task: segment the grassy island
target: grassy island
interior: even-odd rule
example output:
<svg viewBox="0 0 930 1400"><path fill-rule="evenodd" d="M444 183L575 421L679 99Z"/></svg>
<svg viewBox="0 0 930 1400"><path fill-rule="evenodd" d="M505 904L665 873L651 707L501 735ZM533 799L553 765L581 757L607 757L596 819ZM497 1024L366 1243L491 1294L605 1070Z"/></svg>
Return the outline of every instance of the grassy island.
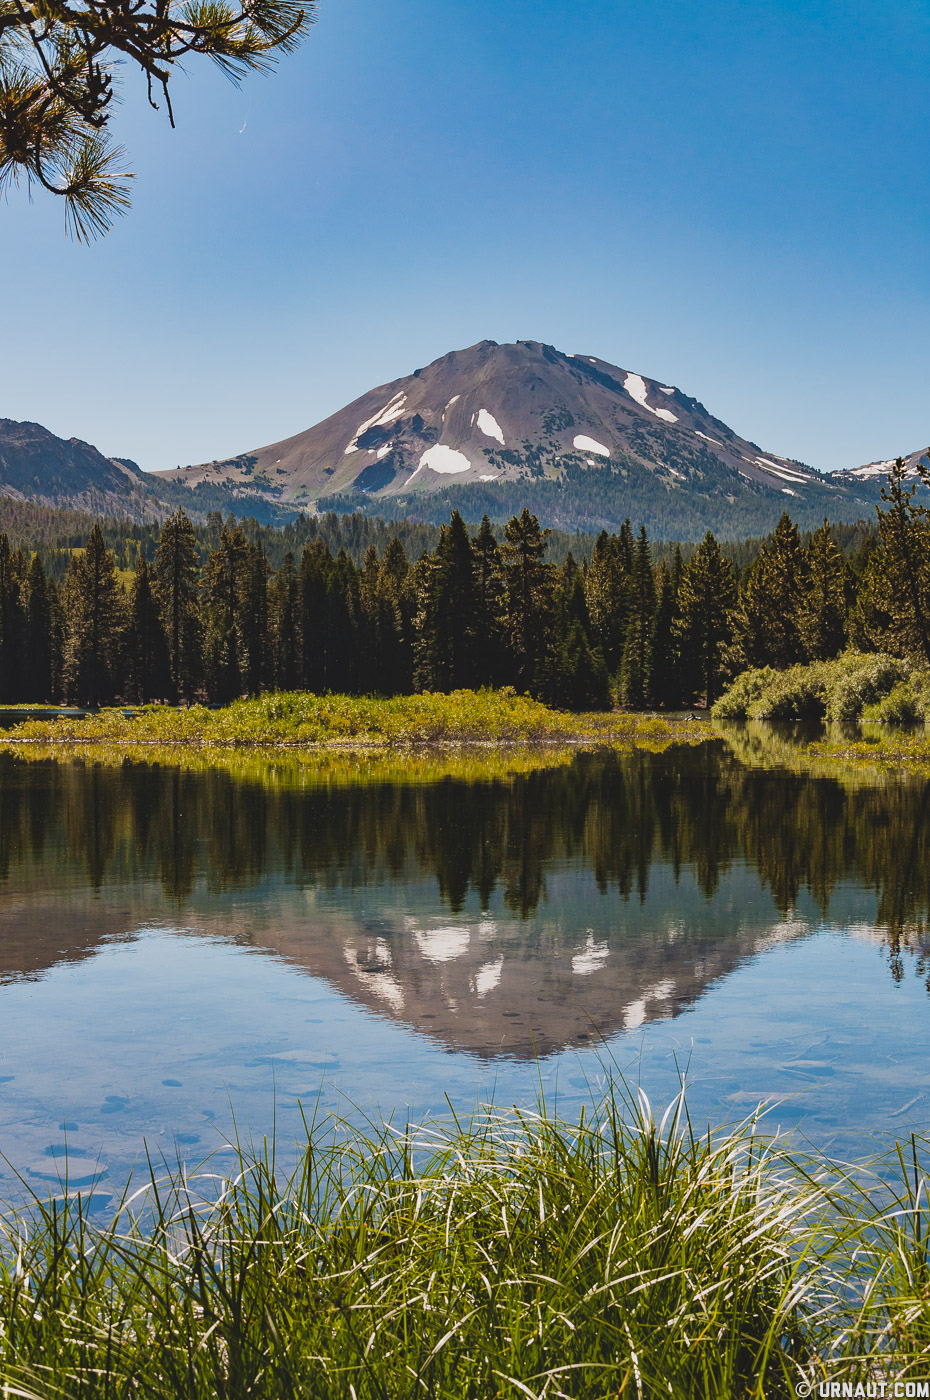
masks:
<svg viewBox="0 0 930 1400"><path fill-rule="evenodd" d="M24 750L34 745L160 746L286 748L317 747L360 749L495 744L523 745L658 744L693 740L707 731L699 721L681 721L660 716L616 712L574 713L558 710L506 688L405 695L389 698L285 692L238 700L220 709L198 705L179 709L162 705L102 709L83 718L28 719L0 734L1 746Z"/></svg>
<svg viewBox="0 0 930 1400"><path fill-rule="evenodd" d="M819 1380L926 1379L930 1342L927 1195L919 1142L882 1163L850 1170L823 1159L792 1160L751 1121L733 1131L694 1137L679 1099L658 1124L647 1105L609 1097L577 1125L534 1113L489 1114L455 1130L381 1128L364 1137L341 1124L313 1133L293 1176L277 1180L273 1158L240 1158L236 1174L158 1172L100 1225L78 1194L32 1204L3 1218L0 1239L0 1379L10 1397L150 1397L154 1400L289 1400L309 1396L370 1400L648 1397L711 1400L815 1393Z"/></svg>

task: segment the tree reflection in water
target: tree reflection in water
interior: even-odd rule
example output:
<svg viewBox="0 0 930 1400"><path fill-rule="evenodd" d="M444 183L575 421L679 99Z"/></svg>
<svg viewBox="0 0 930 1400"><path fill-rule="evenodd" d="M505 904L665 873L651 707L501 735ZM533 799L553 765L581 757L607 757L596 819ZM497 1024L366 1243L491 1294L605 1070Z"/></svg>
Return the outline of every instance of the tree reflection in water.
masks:
<svg viewBox="0 0 930 1400"><path fill-rule="evenodd" d="M628 986L618 1025L659 986L669 1013L758 944L758 923L742 953L740 911L716 931L713 957L706 941L690 947L688 978L662 979L679 888L686 871L689 900L711 901L733 870L750 871L787 927L802 894L826 917L840 885L875 891L875 925L887 945L892 975L900 979L909 950L922 977L927 975L925 942L930 890L930 783L923 779L858 782L847 776L815 776L785 764L774 740L771 763L757 741L750 751L719 739L660 753L588 753L557 763L469 779L450 775L424 781L422 766L405 782L401 764L366 781L363 759L346 768L304 762L186 767L174 764L56 762L0 757L0 878L9 896L61 890L100 892L157 885L172 908L183 913L199 888L216 899L245 896L267 883L318 891L387 890L435 880L441 906L454 915L495 904L517 926L552 907L552 883L569 870L630 905L657 900L653 954L628 949L644 963L643 987ZM569 944L547 928L536 934L535 961L569 956L576 976L598 970L606 945L575 927ZM378 937L374 925L358 929L347 955L367 988L378 988ZM470 973L473 990L500 977L493 947ZM452 958L436 951L435 930L419 929L419 951L432 967ZM421 1020L432 1020L426 985L418 998L411 990L419 974L408 968L407 1001L417 1000ZM6 958L0 930L0 975L26 965ZM385 980L382 996L399 1015L398 994ZM649 896L661 870L668 894Z"/></svg>

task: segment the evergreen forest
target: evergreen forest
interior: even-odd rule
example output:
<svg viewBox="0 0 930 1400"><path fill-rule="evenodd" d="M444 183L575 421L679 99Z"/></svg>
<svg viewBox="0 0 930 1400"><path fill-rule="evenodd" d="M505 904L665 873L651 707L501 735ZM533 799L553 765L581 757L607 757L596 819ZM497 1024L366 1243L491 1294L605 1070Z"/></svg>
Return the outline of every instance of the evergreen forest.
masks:
<svg viewBox="0 0 930 1400"><path fill-rule="evenodd" d="M665 708L711 704L735 676L748 669L830 660L847 650L880 651L930 666L930 517L899 461L889 474L874 531L824 524L806 537L785 513L772 534L749 550L725 550L710 531L692 551L655 545L627 520L618 532L591 538L579 560L570 547L549 558L551 535L526 508L499 530L486 517L471 529L457 511L439 529L333 516L292 526L290 536L246 529L241 521L214 516L198 527L180 509L160 526L130 527L116 541L95 521L82 546L61 550L31 548L22 535L0 532L0 703L220 703L273 690L392 695L506 685L566 709Z"/></svg>

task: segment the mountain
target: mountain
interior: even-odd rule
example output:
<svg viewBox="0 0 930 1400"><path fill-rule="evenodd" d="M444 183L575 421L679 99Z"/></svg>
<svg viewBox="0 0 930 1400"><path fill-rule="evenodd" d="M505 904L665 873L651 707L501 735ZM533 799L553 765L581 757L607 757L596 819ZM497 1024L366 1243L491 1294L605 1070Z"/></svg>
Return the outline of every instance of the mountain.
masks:
<svg viewBox="0 0 930 1400"><path fill-rule="evenodd" d="M747 538L768 532L786 508L802 528L814 528L824 517L839 521L872 517L888 463L880 462L827 475L745 440L680 389L588 355L569 355L536 341L505 344L483 341L370 391L314 427L275 444L217 462L146 474L128 459L106 457L85 441L58 438L40 425L0 419L0 496L137 520L159 519L181 504L197 519L214 510L278 524L302 512L336 511L440 523L456 508L472 522L486 512L498 522L528 506L547 525L575 533L617 528L626 517L645 524L654 538L694 540L710 529L725 539Z"/></svg>
<svg viewBox="0 0 930 1400"><path fill-rule="evenodd" d="M129 458L107 458L95 447L77 438L61 439L37 423L0 419L0 497L51 507L67 507L76 511L142 522L160 520L181 505L199 519L212 510L254 516L264 523L278 523L294 517L298 510L292 506L282 509L278 504L257 494L251 496L236 492L224 483L199 485L193 491L175 480L161 480L158 474L145 473Z"/></svg>
<svg viewBox="0 0 930 1400"><path fill-rule="evenodd" d="M105 514L140 520L157 518L165 513L145 474L129 459L108 459L93 446L76 438L61 439L39 424L0 419L0 496L52 506L65 506L95 514Z"/></svg>
<svg viewBox="0 0 930 1400"><path fill-rule="evenodd" d="M830 478L741 437L684 391L589 355L569 355L532 340L507 345L486 340L374 389L312 428L282 441L227 459L158 475L191 488L222 485L238 497L318 509L361 509L368 513L441 521L455 507L473 521L486 511L499 520L527 505L547 524L569 529L616 528L626 516L645 523L653 535L694 539L709 528L732 538L770 530L786 507L802 526L817 525L823 518L854 519L871 514L879 486L869 478Z"/></svg>
<svg viewBox="0 0 930 1400"><path fill-rule="evenodd" d="M831 479L836 482L847 483L877 482L881 484L890 468L894 465L894 458L874 462L855 468L841 470L831 474ZM918 450L904 456L908 478L919 479L919 474L917 470L918 463L925 468L930 468L930 449Z"/></svg>

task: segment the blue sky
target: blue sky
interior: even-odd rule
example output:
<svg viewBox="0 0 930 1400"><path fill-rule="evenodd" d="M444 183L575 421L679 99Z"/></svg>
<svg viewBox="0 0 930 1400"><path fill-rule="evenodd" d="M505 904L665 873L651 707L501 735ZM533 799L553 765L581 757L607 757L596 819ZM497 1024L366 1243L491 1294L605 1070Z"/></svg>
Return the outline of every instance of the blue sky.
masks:
<svg viewBox="0 0 930 1400"><path fill-rule="evenodd" d="M775 0L668 0L660 6L610 0L321 0L319 20L299 53L237 90L206 64L193 64L175 88L177 131L145 106L138 80L128 71L116 128L138 172L132 213L92 248L67 243L57 201L14 191L0 210L0 416L34 420L154 469L225 456L301 431L369 388L479 339L540 339L676 384L762 447L830 469L914 449L930 441L930 112L930 3L780 3Z"/></svg>

